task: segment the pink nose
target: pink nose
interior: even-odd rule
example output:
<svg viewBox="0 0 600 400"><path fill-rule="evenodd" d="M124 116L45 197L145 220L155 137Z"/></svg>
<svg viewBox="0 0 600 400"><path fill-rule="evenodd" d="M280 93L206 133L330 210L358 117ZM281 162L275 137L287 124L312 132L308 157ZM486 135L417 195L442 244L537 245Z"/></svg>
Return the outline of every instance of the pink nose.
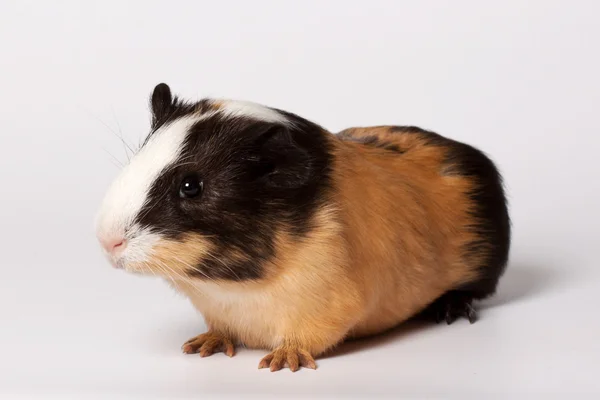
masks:
<svg viewBox="0 0 600 400"><path fill-rule="evenodd" d="M126 246L126 240L121 237L109 238L108 239L104 238L100 239L100 243L107 253L114 255L123 250Z"/></svg>

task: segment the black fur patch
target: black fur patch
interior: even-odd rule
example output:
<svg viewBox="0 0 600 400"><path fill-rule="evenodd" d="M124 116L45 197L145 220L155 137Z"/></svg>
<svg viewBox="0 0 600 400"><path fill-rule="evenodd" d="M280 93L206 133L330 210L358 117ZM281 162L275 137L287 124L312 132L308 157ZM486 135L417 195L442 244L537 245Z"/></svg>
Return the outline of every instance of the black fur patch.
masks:
<svg viewBox="0 0 600 400"><path fill-rule="evenodd" d="M322 128L293 114L282 112L292 121L292 127L240 117L224 117L219 114L200 121L189 130L180 158L165 170L150 189L147 205L139 212L138 223L175 240L179 239L183 233L194 232L203 235L214 247L214 254L197 265L191 266L189 275L214 279L244 280L257 279L263 275L263 264L274 256L274 240L278 231L283 228L300 238L311 230L312 215L324 201L331 184L330 172L331 162L328 135ZM182 177L194 172L203 179L204 191L198 198L188 199L179 197L179 187ZM157 119L159 125L208 105L201 102L195 105L179 103L175 100L169 112Z"/></svg>
<svg viewBox="0 0 600 400"><path fill-rule="evenodd" d="M476 232L479 239L469 244L465 250L467 259L472 254L483 254L487 255L485 264L479 266L480 277L477 281L464 285L456 290L470 293L474 299L479 299L487 297L494 293L498 282L506 267L510 248L511 234L511 225L502 177L493 162L481 151L469 145L452 140L435 133L413 126L398 126L390 129L395 132L417 134L427 139L430 145L441 146L447 149L444 174L456 174L468 177L476 182L475 188L469 195L476 206L473 215L475 223L468 228Z"/></svg>

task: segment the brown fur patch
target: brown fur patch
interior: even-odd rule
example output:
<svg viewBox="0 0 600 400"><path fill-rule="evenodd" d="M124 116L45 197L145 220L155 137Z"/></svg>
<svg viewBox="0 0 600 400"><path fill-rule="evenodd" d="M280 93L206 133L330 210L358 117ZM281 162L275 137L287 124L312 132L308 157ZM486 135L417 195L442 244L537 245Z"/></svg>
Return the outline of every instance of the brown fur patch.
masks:
<svg viewBox="0 0 600 400"><path fill-rule="evenodd" d="M469 179L458 176L444 176L445 148L427 145L426 139L417 134L391 132L386 127L362 128L346 131L358 136L377 136L397 145L407 152L401 155L395 155L356 143L338 141L335 172L340 198L344 203L345 231L353 267L367 292L365 297L369 300L365 318L353 328L353 337L377 333L390 328L412 316L449 289L476 278L476 269L480 264L464 253L465 246L477 238L468 228L473 222L470 212L473 206L468 195L474 184Z"/></svg>

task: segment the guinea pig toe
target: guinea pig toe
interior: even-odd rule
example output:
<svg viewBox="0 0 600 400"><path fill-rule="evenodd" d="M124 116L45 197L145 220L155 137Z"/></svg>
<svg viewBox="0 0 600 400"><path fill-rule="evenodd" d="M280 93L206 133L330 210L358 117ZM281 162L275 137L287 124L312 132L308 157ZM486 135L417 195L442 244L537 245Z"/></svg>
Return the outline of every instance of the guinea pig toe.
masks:
<svg viewBox="0 0 600 400"><path fill-rule="evenodd" d="M182 345L182 351L187 354L192 354L199 353L201 357L206 357L220 351L224 352L227 356L232 357L235 353L235 345L231 339L219 333L208 332L197 336L189 340Z"/></svg>
<svg viewBox="0 0 600 400"><path fill-rule="evenodd" d="M260 369L265 368L269 368L271 372L279 371L287 365L292 372L296 372L301 367L312 369L316 369L316 364L314 359L310 353L303 349L284 347L282 347L275 350L263 358L260 362L258 368Z"/></svg>
<svg viewBox="0 0 600 400"><path fill-rule="evenodd" d="M465 311L466 317L469 321L471 324L475 322L476 322L478 316L476 311L472 303L468 303L466 304L465 305Z"/></svg>

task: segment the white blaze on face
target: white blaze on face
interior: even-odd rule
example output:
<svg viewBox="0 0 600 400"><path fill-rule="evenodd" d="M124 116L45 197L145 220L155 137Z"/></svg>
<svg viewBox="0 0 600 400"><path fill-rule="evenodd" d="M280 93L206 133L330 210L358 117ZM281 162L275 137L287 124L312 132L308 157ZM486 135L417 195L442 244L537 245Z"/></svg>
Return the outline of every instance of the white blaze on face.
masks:
<svg viewBox="0 0 600 400"><path fill-rule="evenodd" d="M130 242L127 247L136 248L134 241L139 243L138 250L142 248L146 251L136 251L137 254L122 254L133 261L142 262L144 258L142 254L151 249L151 242L155 242L158 238L148 232L132 225L135 218L146 203L150 189L163 170L174 163L181 154L182 146L191 126L202 118L196 115L178 119L158 129L149 140L115 179L105 196L96 219L96 229L98 238L102 240L118 237L123 237ZM132 253L130 248L124 253Z"/></svg>

